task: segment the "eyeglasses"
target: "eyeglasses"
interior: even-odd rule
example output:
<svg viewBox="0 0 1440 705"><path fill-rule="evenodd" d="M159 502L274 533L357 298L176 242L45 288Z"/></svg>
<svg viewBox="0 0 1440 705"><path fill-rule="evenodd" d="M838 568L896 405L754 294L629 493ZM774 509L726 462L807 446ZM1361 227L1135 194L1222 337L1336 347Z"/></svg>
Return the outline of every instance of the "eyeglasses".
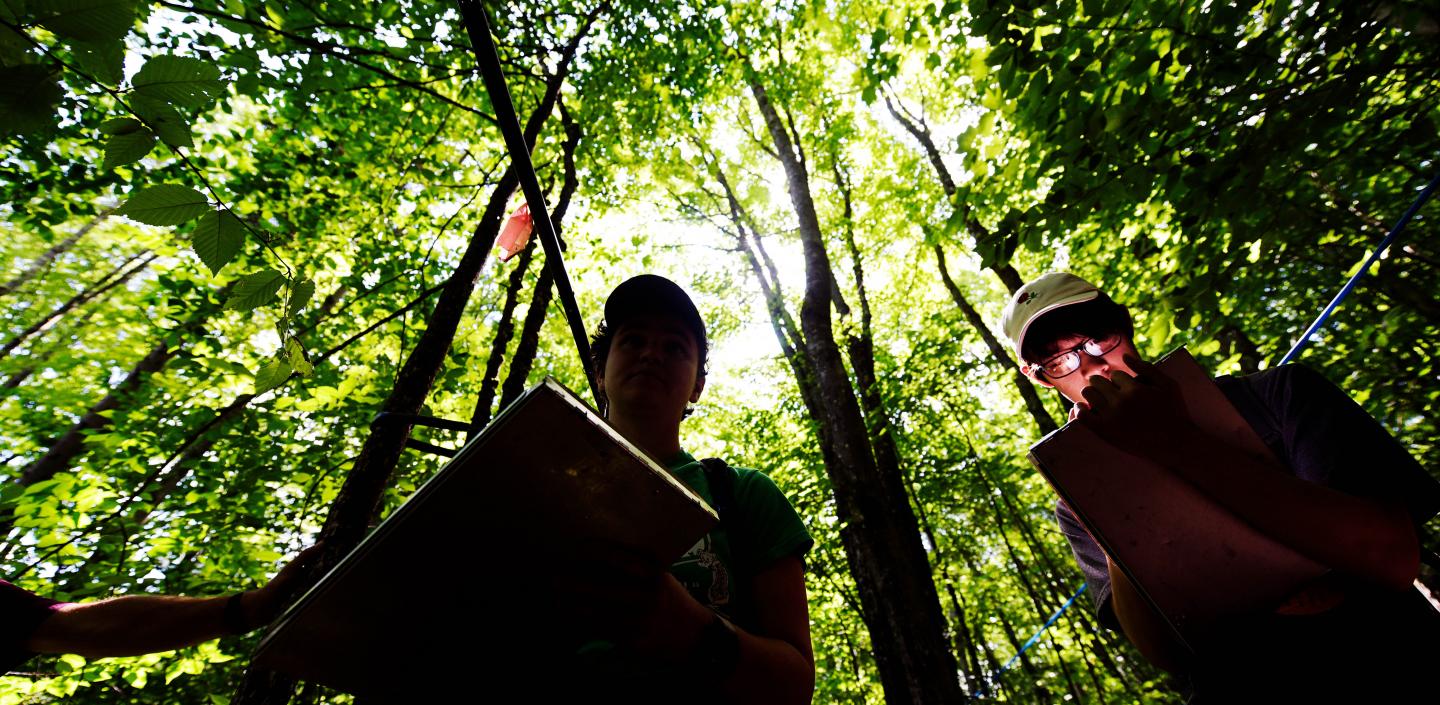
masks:
<svg viewBox="0 0 1440 705"><path fill-rule="evenodd" d="M1082 344L1053 356L1037 365L1032 366L1032 370L1039 369L1047 378L1056 379L1069 375L1079 369L1081 362L1080 351L1094 357L1100 357L1114 350L1122 340L1124 336L1112 335L1101 338L1085 340Z"/></svg>

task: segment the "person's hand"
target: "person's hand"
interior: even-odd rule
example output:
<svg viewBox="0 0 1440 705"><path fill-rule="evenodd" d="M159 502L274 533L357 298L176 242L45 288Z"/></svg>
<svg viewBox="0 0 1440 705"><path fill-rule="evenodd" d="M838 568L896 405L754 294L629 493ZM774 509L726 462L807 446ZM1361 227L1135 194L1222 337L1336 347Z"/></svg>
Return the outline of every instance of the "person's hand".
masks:
<svg viewBox="0 0 1440 705"><path fill-rule="evenodd" d="M1134 375L1121 370L1114 371L1109 379L1097 375L1090 378L1090 384L1082 391L1083 401L1076 405L1075 418L1109 443L1129 453L1159 460L1176 447L1174 440L1196 429L1186 412L1177 385L1152 365L1127 354L1123 359Z"/></svg>
<svg viewBox="0 0 1440 705"><path fill-rule="evenodd" d="M559 603L579 625L581 629L595 635L615 639L631 629L632 625L649 609L664 571L664 567L625 547L604 543L594 543L574 548L559 564L565 569L551 574L551 589L556 593Z"/></svg>
<svg viewBox="0 0 1440 705"><path fill-rule="evenodd" d="M301 552L284 567L264 587L244 592L240 598L246 626L251 630L269 623L279 616L289 604L300 587L301 578L312 569L314 563L319 559L322 544L318 543Z"/></svg>
<svg viewBox="0 0 1440 705"><path fill-rule="evenodd" d="M681 584L665 567L621 547L610 545L588 545L561 563L568 570L551 576L551 589L555 592L556 602L584 633L623 644L640 652L661 657L680 657L692 645L699 632L713 617L713 613L693 599Z"/></svg>
<svg viewBox="0 0 1440 705"><path fill-rule="evenodd" d="M648 608L640 612L621 641L639 652L660 657L681 659L688 654L700 637L701 630L715 618L715 613L695 600L678 580L667 571L657 583L649 601Z"/></svg>

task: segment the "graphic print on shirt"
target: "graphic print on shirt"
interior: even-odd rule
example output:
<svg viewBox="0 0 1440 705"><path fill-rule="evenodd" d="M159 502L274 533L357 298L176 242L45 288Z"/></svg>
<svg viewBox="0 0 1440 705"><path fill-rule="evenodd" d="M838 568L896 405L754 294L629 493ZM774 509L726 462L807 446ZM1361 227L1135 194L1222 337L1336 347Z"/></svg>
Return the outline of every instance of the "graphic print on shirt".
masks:
<svg viewBox="0 0 1440 705"><path fill-rule="evenodd" d="M671 571L693 597L698 601L712 608L724 609L729 606L731 599L729 587L730 582L727 568L720 556L712 534L703 537L678 560L671 567Z"/></svg>

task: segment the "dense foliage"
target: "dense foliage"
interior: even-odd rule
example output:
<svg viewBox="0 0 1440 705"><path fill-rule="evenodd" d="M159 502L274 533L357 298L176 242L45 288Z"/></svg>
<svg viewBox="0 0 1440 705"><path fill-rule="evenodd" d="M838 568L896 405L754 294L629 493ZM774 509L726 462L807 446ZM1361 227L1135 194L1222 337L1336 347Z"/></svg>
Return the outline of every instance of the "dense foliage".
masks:
<svg viewBox="0 0 1440 705"><path fill-rule="evenodd" d="M1058 399L1021 383L993 337L1014 280L1063 267L1099 282L1135 313L1141 351L1154 355L1185 344L1217 374L1274 365L1440 166L1440 14L1414 2L1050 3L988 1L649 3L543 0L488 5L520 119L535 113L537 170L562 221L569 268L589 329L609 288L628 274L655 270L695 291L715 344L705 399L683 430L688 447L767 470L793 500L818 540L807 575L818 669L816 703L885 700L877 621L835 465L817 372L816 316L831 324L878 469L897 480L913 543L928 559L935 630L971 698L1025 702L1176 702L1171 683L1082 609L1072 609L1012 663L1026 641L1081 584L1051 515L1053 495L1024 459L1025 448L1063 416ZM141 592L216 594L256 584L319 534L347 536L340 514L362 466L380 479L377 514L394 508L439 466L437 458L409 451L387 466L369 427L375 412L405 404L446 419L487 418L525 384L549 373L576 390L587 386L537 248L504 262L486 254L501 219L521 203L458 10L447 3L10 0L0 1L0 388L0 576L59 599ZM1440 251L1431 203L1303 355L1386 424L1432 472L1440 465ZM256 636L136 659L42 658L0 681L0 702L231 702ZM344 696L302 685L304 702L345 702Z"/></svg>

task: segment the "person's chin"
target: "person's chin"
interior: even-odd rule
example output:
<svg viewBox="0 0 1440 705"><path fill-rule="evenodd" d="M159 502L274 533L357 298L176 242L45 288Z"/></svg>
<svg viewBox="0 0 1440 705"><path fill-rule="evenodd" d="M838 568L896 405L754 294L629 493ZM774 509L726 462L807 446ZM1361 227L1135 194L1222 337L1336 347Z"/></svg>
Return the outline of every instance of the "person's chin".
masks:
<svg viewBox="0 0 1440 705"><path fill-rule="evenodd" d="M654 380L649 380L639 384L627 384L621 395L628 406L635 408L655 409L667 407L672 403L665 387Z"/></svg>

